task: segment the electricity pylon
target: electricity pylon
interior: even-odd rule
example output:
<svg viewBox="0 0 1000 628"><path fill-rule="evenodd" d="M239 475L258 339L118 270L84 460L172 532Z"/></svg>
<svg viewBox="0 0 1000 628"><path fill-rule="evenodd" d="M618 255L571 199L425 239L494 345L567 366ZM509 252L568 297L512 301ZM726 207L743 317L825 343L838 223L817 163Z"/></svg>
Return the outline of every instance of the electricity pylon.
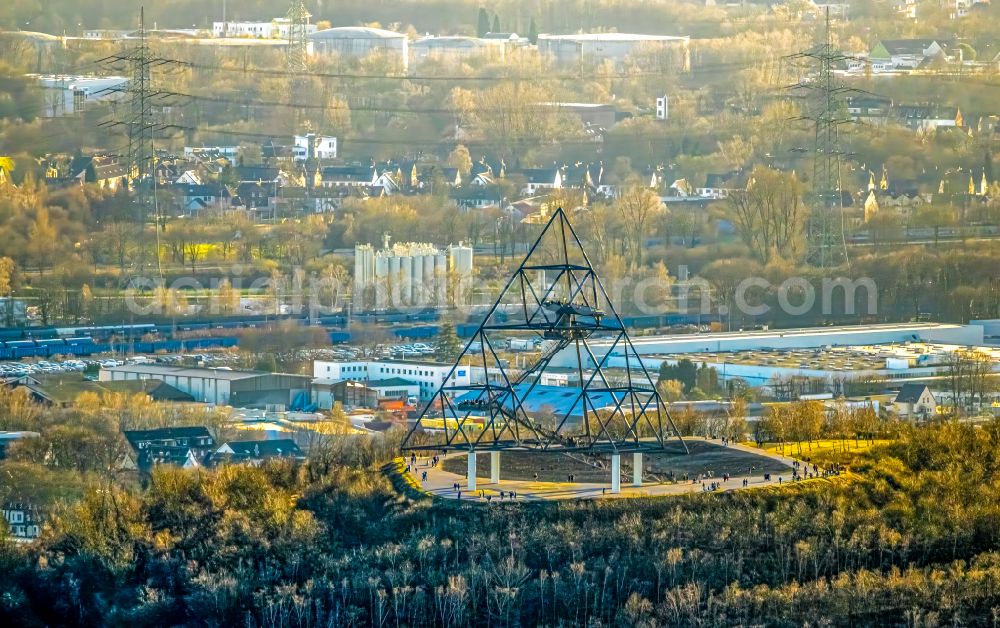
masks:
<svg viewBox="0 0 1000 628"><path fill-rule="evenodd" d="M834 66L852 57L841 53L834 48L831 37L829 9L827 7L823 41L812 48L791 57L808 61L811 68L808 77L791 88L805 92L803 114L797 119L811 122L813 133L812 196L807 227L807 260L815 266L823 268L837 265L847 259L843 222L843 206L840 179L840 162L842 153L839 138L839 126L852 121L845 115L844 94L852 90L841 85L835 80Z"/></svg>
<svg viewBox="0 0 1000 628"><path fill-rule="evenodd" d="M144 9L140 9L139 26L135 39L136 43L119 53L100 60L116 72L127 72L129 79L124 86L112 88L106 91L124 94L125 107L115 107L113 117L99 125L106 128L123 128L128 138L127 166L129 178L135 192L135 220L140 225L145 225L152 213L158 225L159 220L155 195L155 165L154 136L172 126L161 122L154 107L156 100L181 95L174 92L154 89L152 72L153 68L180 64L176 61L156 56L151 52L144 23Z"/></svg>

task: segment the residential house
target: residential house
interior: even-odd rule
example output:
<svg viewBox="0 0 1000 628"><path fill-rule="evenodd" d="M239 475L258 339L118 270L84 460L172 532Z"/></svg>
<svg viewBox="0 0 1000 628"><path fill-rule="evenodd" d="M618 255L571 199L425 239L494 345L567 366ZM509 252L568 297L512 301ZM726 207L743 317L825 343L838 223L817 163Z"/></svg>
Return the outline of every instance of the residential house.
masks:
<svg viewBox="0 0 1000 628"><path fill-rule="evenodd" d="M39 508L27 503L12 502L4 505L3 514L11 537L14 541L24 543L32 542L41 536L41 529L44 518Z"/></svg>
<svg viewBox="0 0 1000 628"><path fill-rule="evenodd" d="M560 168L536 168L522 169L512 174L524 178L524 185L522 189L522 194L532 195L539 192L563 188L563 183L562 172Z"/></svg>
<svg viewBox="0 0 1000 628"><path fill-rule="evenodd" d="M927 385L915 383L908 383L903 385L893 402L893 408L896 413L903 417L925 419L932 416L936 413L937 401Z"/></svg>
<svg viewBox="0 0 1000 628"><path fill-rule="evenodd" d="M597 194L599 189L605 185L604 177L605 173L603 162L588 163L578 162L572 165L563 166L562 182L564 187L575 189L583 189L591 196Z"/></svg>
<svg viewBox="0 0 1000 628"><path fill-rule="evenodd" d="M228 441L218 448L211 456L210 462L214 465L226 463L244 463L253 466L258 466L266 460L278 458L296 460L304 460L304 455L293 439L286 439L239 441Z"/></svg>
<svg viewBox="0 0 1000 628"><path fill-rule="evenodd" d="M470 185L462 188L457 188L450 191L449 196L459 207L466 209L480 209L490 207L497 207L501 206L503 199L499 186L493 185Z"/></svg>
<svg viewBox="0 0 1000 628"><path fill-rule="evenodd" d="M373 188L381 188L383 194L387 195L391 195L400 191L401 187L401 176L397 171L389 169L385 169L378 175L372 185Z"/></svg>
<svg viewBox="0 0 1000 628"><path fill-rule="evenodd" d="M236 193L230 204L233 209L241 209L254 218L264 220L273 218L275 204L278 192L278 187L276 183L242 182L236 187Z"/></svg>
<svg viewBox="0 0 1000 628"><path fill-rule="evenodd" d="M234 172L236 179L240 182L255 182L280 187L302 185L302 182L299 177L280 168L268 166L249 166L242 165L234 167Z"/></svg>
<svg viewBox="0 0 1000 628"><path fill-rule="evenodd" d="M946 46L933 39L902 39L900 40L881 40L869 52L869 60L874 71L876 65L887 70L914 70L928 59L943 56L946 50Z"/></svg>
<svg viewBox="0 0 1000 628"><path fill-rule="evenodd" d="M324 187L308 188L301 186L279 187L276 202L279 209L286 213L327 213L336 211L341 207L344 199L363 189L356 187Z"/></svg>
<svg viewBox="0 0 1000 628"><path fill-rule="evenodd" d="M470 183L473 185L494 185L498 180L506 177L506 165L502 160L494 164L489 163L484 156L477 162L473 163L470 173Z"/></svg>
<svg viewBox="0 0 1000 628"><path fill-rule="evenodd" d="M184 171L184 172L174 180L174 183L185 185L202 185L203 181L201 176L197 170L192 169Z"/></svg>
<svg viewBox="0 0 1000 628"><path fill-rule="evenodd" d="M206 428L198 426L125 431L124 435L133 451L119 462L119 468L147 471L158 464L169 464L185 468L194 468L200 466L204 456L215 448L215 441Z"/></svg>
<svg viewBox="0 0 1000 628"><path fill-rule="evenodd" d="M413 187L417 190L432 190L435 182L439 182L450 188L456 188L462 185L463 181L460 171L454 167L442 167L434 165L435 166L426 166L420 169Z"/></svg>
<svg viewBox="0 0 1000 628"><path fill-rule="evenodd" d="M887 123L893 104L891 99L874 96L861 96L847 99L847 110L853 121L873 126L880 127Z"/></svg>
<svg viewBox="0 0 1000 628"><path fill-rule="evenodd" d="M321 169L322 185L326 187L375 186L379 178L378 173L374 165L363 166L359 165L339 165L337 166L326 166Z"/></svg>
<svg viewBox="0 0 1000 628"><path fill-rule="evenodd" d="M706 199L723 199L728 197L731 192L746 189L747 183L747 176L739 170L726 173L709 173L706 177L706 181L704 186L695 189L695 194L700 197Z"/></svg>
<svg viewBox="0 0 1000 628"><path fill-rule="evenodd" d="M913 130L922 131L932 131L940 128L963 127L964 121L959 107L931 104L929 105L900 105L895 107L894 112L895 118L898 123Z"/></svg>
<svg viewBox="0 0 1000 628"><path fill-rule="evenodd" d="M212 184L192 185L178 184L173 187L178 199L179 209L189 215L195 215L207 210L228 210L231 206L233 195L227 186L220 184Z"/></svg>
<svg viewBox="0 0 1000 628"><path fill-rule="evenodd" d="M90 156L80 155L72 159L69 166L69 177L83 183L95 184L102 189L113 191L123 187L127 187L129 182L129 173L127 165L121 162L117 156L106 155L102 156Z"/></svg>
<svg viewBox="0 0 1000 628"><path fill-rule="evenodd" d="M338 154L338 141L336 137L311 134L301 135L294 136L292 152L294 161L304 161L312 159L323 160L336 159Z"/></svg>

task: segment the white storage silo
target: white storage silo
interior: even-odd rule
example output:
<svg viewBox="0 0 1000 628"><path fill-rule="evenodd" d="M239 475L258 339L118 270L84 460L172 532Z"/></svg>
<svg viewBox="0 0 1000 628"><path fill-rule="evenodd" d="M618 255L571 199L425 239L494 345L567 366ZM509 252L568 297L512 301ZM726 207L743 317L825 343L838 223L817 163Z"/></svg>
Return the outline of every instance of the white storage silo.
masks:
<svg viewBox="0 0 1000 628"><path fill-rule="evenodd" d="M451 265L451 269L457 274L462 277L471 275L473 268L473 248L460 244L459 245L450 247L449 250Z"/></svg>
<svg viewBox="0 0 1000 628"><path fill-rule="evenodd" d="M408 258L412 260L411 285L412 283L411 304L424 304L424 283L423 256L416 255Z"/></svg>
<svg viewBox="0 0 1000 628"><path fill-rule="evenodd" d="M399 258L400 265L401 296L404 303L409 304L413 303L413 261L411 257L408 256Z"/></svg>
<svg viewBox="0 0 1000 628"><path fill-rule="evenodd" d="M401 276L401 258L396 255L392 255L388 258L389 268L389 277L390 295L391 299L390 306L397 307L401 304L401 287L404 282Z"/></svg>
<svg viewBox="0 0 1000 628"><path fill-rule="evenodd" d="M447 257L444 252L438 252L435 257L435 274L434 281L437 304L443 304L447 303L448 286L449 280L448 273L449 271Z"/></svg>

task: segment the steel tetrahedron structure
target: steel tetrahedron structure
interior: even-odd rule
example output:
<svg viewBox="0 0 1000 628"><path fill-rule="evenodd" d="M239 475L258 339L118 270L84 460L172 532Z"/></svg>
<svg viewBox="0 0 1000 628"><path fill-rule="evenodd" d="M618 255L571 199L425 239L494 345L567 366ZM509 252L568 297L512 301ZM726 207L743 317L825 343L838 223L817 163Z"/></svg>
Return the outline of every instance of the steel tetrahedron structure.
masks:
<svg viewBox="0 0 1000 628"><path fill-rule="evenodd" d="M674 434L686 452L687 448L673 424L651 376L636 351L625 328L564 210L556 210L445 378L403 441L403 450L501 451L505 450L616 453L661 450ZM510 337L539 344L541 350L523 364L513 365L501 356ZM558 373L569 385L552 385L546 374ZM606 350L596 355L590 343L598 339ZM573 367L552 368L551 364L558 355L560 364L573 363ZM483 370L485 377L471 378L473 366ZM615 369L608 368L613 358Z"/></svg>

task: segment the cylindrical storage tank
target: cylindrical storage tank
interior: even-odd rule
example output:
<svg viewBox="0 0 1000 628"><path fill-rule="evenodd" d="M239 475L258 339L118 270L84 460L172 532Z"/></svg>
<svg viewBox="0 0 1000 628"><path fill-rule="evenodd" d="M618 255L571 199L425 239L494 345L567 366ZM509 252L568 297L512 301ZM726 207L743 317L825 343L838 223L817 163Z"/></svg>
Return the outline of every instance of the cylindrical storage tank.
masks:
<svg viewBox="0 0 1000 628"><path fill-rule="evenodd" d="M429 289L433 284L435 276L435 267L436 259L435 255L427 253L423 257L423 262L424 280L427 288Z"/></svg>
<svg viewBox="0 0 1000 628"><path fill-rule="evenodd" d="M389 280L391 303L391 307L397 307L401 305L400 299L401 297L401 285L403 281L400 275L401 264L398 256L394 255L388 258L389 268Z"/></svg>
<svg viewBox="0 0 1000 628"><path fill-rule="evenodd" d="M389 267L388 258L384 253L380 252L375 258L374 265L374 277L375 299L376 307L380 309L386 307L389 275Z"/></svg>
<svg viewBox="0 0 1000 628"><path fill-rule="evenodd" d="M448 268L447 257L444 252L440 252L436 255L435 262L435 275L436 301L438 305L443 305L447 302L448 280Z"/></svg>
<svg viewBox="0 0 1000 628"><path fill-rule="evenodd" d="M464 276L471 273L473 268L473 249L470 247L459 245L450 248L452 269L460 276Z"/></svg>
<svg viewBox="0 0 1000 628"><path fill-rule="evenodd" d="M425 302L424 297L424 283L423 256L417 255L410 258L412 262L411 283L412 281L412 293L411 304L422 304Z"/></svg>
<svg viewBox="0 0 1000 628"><path fill-rule="evenodd" d="M412 262L412 258L408 257L403 257L398 259L400 260L401 297L405 304L411 304L413 300Z"/></svg>
<svg viewBox="0 0 1000 628"><path fill-rule="evenodd" d="M375 259L374 275L376 279L383 280L387 278L389 274L389 258L385 255L380 253Z"/></svg>

